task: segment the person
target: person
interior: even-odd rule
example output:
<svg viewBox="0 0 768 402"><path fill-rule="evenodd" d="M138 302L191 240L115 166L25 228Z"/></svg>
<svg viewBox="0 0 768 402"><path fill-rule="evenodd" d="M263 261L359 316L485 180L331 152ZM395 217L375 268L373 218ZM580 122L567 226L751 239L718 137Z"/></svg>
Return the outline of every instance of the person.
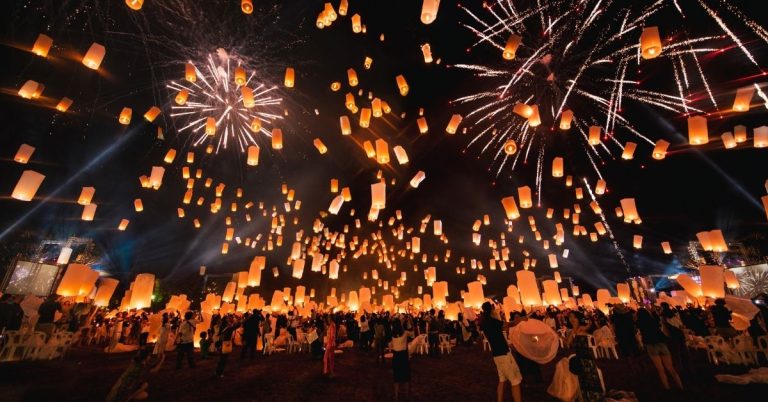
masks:
<svg viewBox="0 0 768 402"><path fill-rule="evenodd" d="M401 385L403 386L405 398L408 399L409 393L409 384L411 377L407 347L408 345L408 339L401 322L400 318L394 318L392 325L392 345L393 355L392 362L394 381L394 389L395 401L399 401L400 389Z"/></svg>
<svg viewBox="0 0 768 402"><path fill-rule="evenodd" d="M240 357L242 361L248 354L250 359L254 359L259 335L259 322L257 318L256 319L257 313L255 309L253 314L248 316L244 319L242 324L243 330L242 338L243 340L243 345Z"/></svg>
<svg viewBox="0 0 768 402"><path fill-rule="evenodd" d="M5 330L19 330L23 321L24 313L19 303L15 301L12 295L8 294L3 294L0 298L0 334Z"/></svg>
<svg viewBox="0 0 768 402"><path fill-rule="evenodd" d="M139 346L143 348L147 343L149 335L150 327L149 317L146 313L142 313L140 320L140 329L139 342Z"/></svg>
<svg viewBox="0 0 768 402"><path fill-rule="evenodd" d="M668 303L661 303L662 310L661 313L662 332L666 335L668 347L670 350L674 365L680 368L682 374L688 373L688 357L683 323L676 310L672 309Z"/></svg>
<svg viewBox="0 0 768 402"><path fill-rule="evenodd" d="M51 295L38 307L38 314L39 316L36 327L36 331L40 331L46 333L46 339L50 338L54 330L55 316L56 312L62 313L63 312L61 304L56 300L56 296Z"/></svg>
<svg viewBox="0 0 768 402"><path fill-rule="evenodd" d="M677 387L682 390L683 386L679 376L673 365L670 351L665 342L666 337L661 330L659 320L655 317L645 308L640 308L637 313L637 326L640 331L644 346L649 356L655 367L662 384L665 389L670 389L667 373L671 376Z"/></svg>
<svg viewBox="0 0 768 402"><path fill-rule="evenodd" d="M584 314L576 310L572 310L568 316L568 322L571 328L571 330L566 338L565 343L567 347L570 347L577 336L585 336L589 334L588 327L585 319Z"/></svg>
<svg viewBox="0 0 768 402"><path fill-rule="evenodd" d="M521 402L521 396L520 385L522 378L519 368L511 353L503 332L503 325L498 310L489 301L482 304L483 319L481 325L482 330L489 343L498 374L499 378L499 382L497 386L497 401L502 402L504 399L504 393L505 383L509 380L511 387L513 400L516 402Z"/></svg>
<svg viewBox="0 0 768 402"><path fill-rule="evenodd" d="M365 314L362 314L360 318L360 349L364 351L368 351L370 344L370 329L369 322Z"/></svg>
<svg viewBox="0 0 768 402"><path fill-rule="evenodd" d="M432 357L439 357L439 334L442 328L438 320L435 316L435 310L431 309L427 316L427 328L429 348L429 355Z"/></svg>
<svg viewBox="0 0 768 402"><path fill-rule="evenodd" d="M272 330L271 325L271 315L267 314L263 321L262 330L262 343L265 350L268 343L267 336L271 334Z"/></svg>
<svg viewBox="0 0 768 402"><path fill-rule="evenodd" d="M147 388L148 384L145 380L149 373L156 373L160 368L165 358L165 354L157 355L155 359L150 359L149 349L140 349L129 365L111 389L106 398L106 402L126 402L134 400L142 400L148 398Z"/></svg>
<svg viewBox="0 0 768 402"><path fill-rule="evenodd" d="M334 363L336 344L336 325L332 316L329 313L326 317L327 330L325 344L325 351L323 359L323 374L328 376L330 378L334 378Z"/></svg>
<svg viewBox="0 0 768 402"><path fill-rule="evenodd" d="M208 335L208 331L202 331L200 334L200 339L199 343L200 351L200 360L207 360L209 355L210 347L212 342Z"/></svg>
<svg viewBox="0 0 768 402"><path fill-rule="evenodd" d="M386 331L383 316L380 316L375 319L374 330L374 340L376 355L376 362L379 363L380 362L384 364L385 360L384 356L386 347Z"/></svg>
<svg viewBox="0 0 768 402"><path fill-rule="evenodd" d="M613 327L620 355L625 358L634 356L638 354L639 350L636 337L636 329L633 312L625 307L624 304L618 303L614 305L612 312L612 319Z"/></svg>
<svg viewBox="0 0 768 402"><path fill-rule="evenodd" d="M197 322L194 317L194 313L190 311L185 313L184 319L179 326L177 338L177 350L176 369L180 369L185 355L186 355L189 367L194 368L195 367L194 356L194 336Z"/></svg>
<svg viewBox="0 0 768 402"><path fill-rule="evenodd" d="M228 315L222 318L219 332L220 336L216 348L219 353L219 359L215 371L216 377L223 378L224 369L228 360L229 354L231 354L233 346L233 334L238 325L234 324L233 316Z"/></svg>
<svg viewBox="0 0 768 402"><path fill-rule="evenodd" d="M711 312L717 333L726 340L728 340L736 336L737 333L730 323L732 315L731 311L725 306L725 301L722 297L715 300L715 305L711 308Z"/></svg>
<svg viewBox="0 0 768 402"><path fill-rule="evenodd" d="M170 325L168 313L163 313L162 318L162 322L159 335L154 347L153 354L164 354L167 347L170 330Z"/></svg>

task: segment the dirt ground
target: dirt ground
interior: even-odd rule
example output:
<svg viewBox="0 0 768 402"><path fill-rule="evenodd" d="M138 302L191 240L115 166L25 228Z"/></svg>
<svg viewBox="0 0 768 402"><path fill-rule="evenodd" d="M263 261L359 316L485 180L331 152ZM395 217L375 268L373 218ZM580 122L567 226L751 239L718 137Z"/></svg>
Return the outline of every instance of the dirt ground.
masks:
<svg viewBox="0 0 768 402"><path fill-rule="evenodd" d="M373 355L356 350L347 350L336 358L336 378L330 380L321 376L322 362L313 360L307 353L288 354L282 353L240 361L237 348L231 356L222 379L213 377L217 356L201 362L197 353L197 368L175 370L175 353L170 353L160 371L150 376L149 401L200 402L226 401L384 401L393 399L391 364L377 365ZM65 359L53 361L0 363L0 401L8 402L79 401L87 402L102 401L112 385L125 368L132 354L106 355L94 349L73 349ZM690 368L683 376L687 388L685 392L663 390L648 358L644 355L631 365L624 361L602 359L597 362L603 371L607 389L633 390L642 401L740 401L764 401L768 392L768 385L731 385L718 383L712 375L719 373L739 374L747 370L741 367L713 367L707 363L704 353L696 353L691 358ZM452 354L435 358L416 356L411 361L412 374L411 401L494 401L497 375L489 352L483 352L479 345L455 348ZM530 377L525 378L522 392L524 401L557 401L545 393L559 357L542 368L544 383L529 383ZM507 390L507 401L512 398Z"/></svg>

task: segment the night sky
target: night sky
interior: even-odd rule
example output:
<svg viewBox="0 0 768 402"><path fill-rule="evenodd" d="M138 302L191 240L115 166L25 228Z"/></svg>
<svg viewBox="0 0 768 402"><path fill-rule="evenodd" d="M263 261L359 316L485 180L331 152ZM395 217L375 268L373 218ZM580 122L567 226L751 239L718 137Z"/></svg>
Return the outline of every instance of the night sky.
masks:
<svg viewBox="0 0 768 402"><path fill-rule="evenodd" d="M185 191L181 171L189 141L166 111L174 97L164 84L183 78L184 62L190 57L213 53L220 47L257 61L254 67L263 80L277 84L288 114L280 125L284 133L284 149L274 152L264 140L259 167L245 167L245 156L233 148L206 157L198 147L195 166L204 168L206 177L244 189L244 198L282 206L281 183L287 183L301 201L300 226L310 232L313 219L330 204L329 181L333 177L352 189L353 201L337 216L323 219L335 231L352 222L350 207L363 219L370 204L370 187L379 168L350 138L340 136L338 116L347 112L353 123L355 140L382 138L405 147L411 161L404 167L391 162L383 171L398 184L387 188L387 207L379 214L385 220L400 208L408 225L417 227L427 213L442 220L453 256L449 263L419 264L419 273L410 272L403 294L414 292L427 265L437 265L439 279L449 280L452 299L478 272L456 275L459 256L483 258L488 282L485 295L501 293L514 279L514 272L488 271L488 251L471 243L472 223L488 213L493 223L487 234L504 230L501 198L517 193L517 186L534 185L535 159L497 175L489 156L468 145L474 133L466 117L467 134L445 135L444 127L454 112L466 116L470 109L450 102L486 84L452 64L502 64L499 50L476 45L474 35L458 23L468 18L452 1L443 0L437 20L429 26L419 22L420 1L350 0L350 12L323 31L314 26L322 1L257 1L253 15L242 14L238 1L146 1L140 13L128 9L122 1L15 1L4 6L0 71L2 134L0 138L0 241L9 244L24 230L34 230L42 238L91 237L104 252L101 268L122 280L142 272L154 272L168 288L187 281L203 265L216 274L246 270L257 250L232 245L228 255L220 255L226 211L211 216L206 207L187 208L187 218L177 219L176 210ZM607 158L600 167L610 191L599 199L627 263L626 267L607 237L594 244L584 237L573 238L566 223L567 259L560 258L560 272L585 288L609 287L626 276L675 272L696 232L721 228L728 241L740 241L757 233L764 250L768 224L759 198L766 193L768 151L751 147L751 128L766 124L766 110L756 94L750 112L710 118L710 144L692 149L687 143L686 118L670 112L631 103L621 112L652 140L663 138L673 143L665 161L652 160L650 144L640 143L632 161ZM554 138L546 160L541 206L531 210L546 239L555 233L544 215L547 207L554 208L556 217L573 204L573 189L550 177L551 156L563 156L575 182L586 175L594 184L594 172L578 146ZM349 271L334 282L307 269L301 282L292 278L286 262L295 229L290 229L282 249L269 254L261 292L304 283L322 292L333 286L347 291L362 285L360 272L376 267L372 259L348 260ZM733 47L700 59L721 109L729 111L736 88L766 81L753 76L761 72ZM375 119L366 131L344 107L347 68L356 69L361 88L385 99L394 111L384 119ZM526 233L526 247L538 260L537 275L551 275L544 250L533 241L525 219L520 219L508 241L519 269L522 258L516 238ZM29 168L47 175L34 201L24 203L8 197L22 171ZM674 85L670 70L655 62L641 72L644 87L657 88ZM107 46L107 57L98 72L85 68L77 59L94 40ZM82 186L95 186L98 209L94 222L80 221L82 207L75 202ZM620 198L635 197L643 224L626 225L612 213ZM739 123L750 127L750 143L725 151L718 136ZM761 65L766 59L766 43L735 23L734 30ZM140 189L138 177L155 165L166 167L164 183L159 191ZM46 84L43 101L26 101L15 94L28 78ZM702 12L685 16L693 34L722 34ZM40 32L54 37L54 47L46 60L27 51ZM757 2L729 2L763 25L768 25L766 15ZM269 231L269 220L259 217L237 229L241 237ZM38 148L28 166L13 162L13 155L23 142ZM164 114L152 125L140 117L152 105L162 106ZM428 134L419 136L415 119L422 106L431 128ZM348 17L359 12L368 33L352 34ZM281 86L286 66L296 68L296 87L291 89ZM394 76L406 76L411 89L407 97L397 95ZM74 105L65 115L52 108L62 95L74 99ZM119 125L116 118L123 106L134 108L130 126ZM425 64L419 46L428 41L438 63ZM406 183L420 169L428 176L417 190ZM594 216L582 199L582 223L591 230ZM180 151L173 166L161 163L169 147ZM330 150L320 156L311 143L320 137ZM434 236L423 234L422 250L437 247ZM664 27L669 16L662 12L648 22ZM659 242L670 241L676 254L663 255ZM644 235L642 250L632 249L632 235ZM133 211L133 199L142 198L146 210L138 214ZM132 221L125 233L115 230L122 217ZM371 70L361 68L365 55L374 60ZM330 91L332 80L344 83L341 92ZM204 227L195 231L190 221L200 216ZM281 267L280 278L271 277L271 266ZM470 0L465 5L481 13L482 7ZM372 225L364 223L360 236L370 233ZM156 139L157 126L164 130L165 140ZM393 282L397 273L382 274ZM414 262L403 262L409 272ZM358 106L368 101L358 96Z"/></svg>

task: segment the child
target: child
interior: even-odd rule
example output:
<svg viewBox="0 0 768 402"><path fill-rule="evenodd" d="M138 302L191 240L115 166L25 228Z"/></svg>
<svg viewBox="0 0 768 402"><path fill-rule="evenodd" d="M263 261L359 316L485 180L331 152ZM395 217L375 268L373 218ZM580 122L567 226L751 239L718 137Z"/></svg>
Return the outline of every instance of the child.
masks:
<svg viewBox="0 0 768 402"><path fill-rule="evenodd" d="M201 359L205 360L206 359L207 359L211 343L211 342L207 337L207 331L203 331L202 333L201 331L200 338L201 338L199 343L201 352Z"/></svg>

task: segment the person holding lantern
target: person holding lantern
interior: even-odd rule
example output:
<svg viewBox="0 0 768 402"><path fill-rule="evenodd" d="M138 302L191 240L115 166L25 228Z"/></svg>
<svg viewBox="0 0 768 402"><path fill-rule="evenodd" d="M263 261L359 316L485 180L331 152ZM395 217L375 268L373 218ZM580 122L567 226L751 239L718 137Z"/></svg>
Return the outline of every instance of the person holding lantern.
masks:
<svg viewBox="0 0 768 402"><path fill-rule="evenodd" d="M489 301L482 304L483 318L481 325L482 330L490 345L494 362L496 366L499 377L499 382L497 386L497 401L502 402L504 399L504 387L506 382L509 381L511 386L513 400L516 402L521 402L521 396L520 385L522 381L522 376L519 368L514 358L511 353L503 332L503 325L499 312Z"/></svg>

